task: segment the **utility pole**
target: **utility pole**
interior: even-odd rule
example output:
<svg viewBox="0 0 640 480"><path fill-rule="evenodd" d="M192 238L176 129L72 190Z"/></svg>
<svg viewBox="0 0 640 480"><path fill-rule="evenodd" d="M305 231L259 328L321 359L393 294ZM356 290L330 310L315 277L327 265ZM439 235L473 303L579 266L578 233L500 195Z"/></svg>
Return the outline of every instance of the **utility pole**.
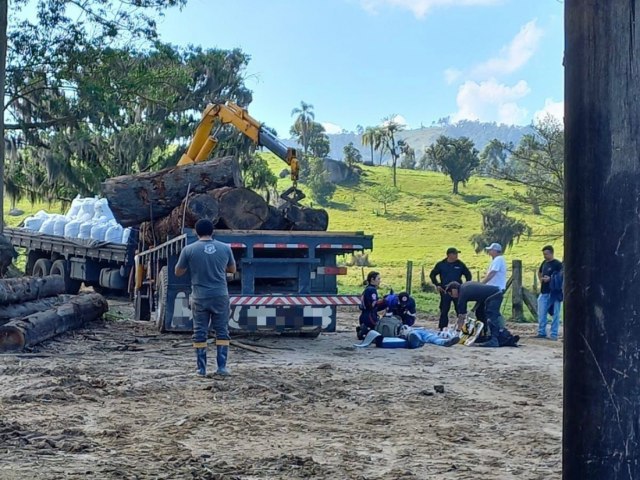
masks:
<svg viewBox="0 0 640 480"><path fill-rule="evenodd" d="M566 148L565 171L565 302L563 461L563 480L640 480L640 0L565 0L565 124Z"/></svg>

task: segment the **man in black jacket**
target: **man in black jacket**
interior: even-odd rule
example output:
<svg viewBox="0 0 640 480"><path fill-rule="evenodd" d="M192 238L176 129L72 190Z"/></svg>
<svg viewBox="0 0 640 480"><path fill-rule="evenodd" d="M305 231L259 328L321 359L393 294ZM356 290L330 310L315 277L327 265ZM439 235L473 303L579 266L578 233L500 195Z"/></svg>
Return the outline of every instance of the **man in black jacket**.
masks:
<svg viewBox="0 0 640 480"><path fill-rule="evenodd" d="M442 330L448 326L448 317L451 306L453 303L456 313L458 313L458 309L456 300L446 292L444 287L453 282L461 284L463 275L467 282L472 280L472 274L464 263L458 259L459 250L451 246L446 253L446 258L437 263L429 275L432 282L436 287L441 296L440 305L440 310L439 329Z"/></svg>

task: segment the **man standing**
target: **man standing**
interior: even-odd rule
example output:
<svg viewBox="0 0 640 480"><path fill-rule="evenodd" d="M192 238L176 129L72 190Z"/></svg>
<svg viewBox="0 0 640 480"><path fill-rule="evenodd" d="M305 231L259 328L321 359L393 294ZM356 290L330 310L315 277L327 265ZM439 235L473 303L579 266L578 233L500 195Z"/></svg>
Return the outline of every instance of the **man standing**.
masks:
<svg viewBox="0 0 640 480"><path fill-rule="evenodd" d="M562 296L562 263L558 260L554 258L554 249L550 244L542 248L544 260L538 271L538 276L541 286L537 304L539 325L537 338L547 338L546 333L548 314L552 313L552 322L550 332L550 336L551 340L557 340L559 327Z"/></svg>
<svg viewBox="0 0 640 480"><path fill-rule="evenodd" d="M506 290L507 278L507 267L505 259L502 253L502 246L498 243L493 243L485 249L492 259L492 260L485 276L482 280L481 283L492 286L496 286L502 291Z"/></svg>
<svg viewBox="0 0 640 480"><path fill-rule="evenodd" d="M441 296L440 303L440 310L439 329L442 330L448 326L448 317L451 306L453 303L456 313L458 313L457 304L455 300L446 292L444 287L448 284L452 282L462 283L462 277L464 276L467 282L472 280L472 274L464 263L458 259L459 250L451 246L446 253L446 258L437 263L429 275L432 282L436 287Z"/></svg>
<svg viewBox="0 0 640 480"><path fill-rule="evenodd" d="M197 367L198 375L206 376L207 354L207 339L210 322L216 334L217 362L217 373L221 375L230 375L226 367L230 339L228 331L228 323L230 315L230 305L226 277L226 273L235 273L236 266L232 251L229 245L213 239L214 225L209 219L199 219L194 226L199 241L186 246L181 252L175 268L175 276L181 276L189 271L192 288L190 299L193 319L193 345L196 351Z"/></svg>

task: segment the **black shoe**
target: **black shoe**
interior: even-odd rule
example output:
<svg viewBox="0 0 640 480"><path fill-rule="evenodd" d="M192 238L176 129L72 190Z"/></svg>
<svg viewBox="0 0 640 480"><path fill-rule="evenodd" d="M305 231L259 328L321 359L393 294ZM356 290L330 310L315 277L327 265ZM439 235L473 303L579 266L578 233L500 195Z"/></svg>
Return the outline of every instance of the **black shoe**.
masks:
<svg viewBox="0 0 640 480"><path fill-rule="evenodd" d="M448 347L454 346L460 342L460 338L456 336L446 341L447 342L443 344L443 346Z"/></svg>
<svg viewBox="0 0 640 480"><path fill-rule="evenodd" d="M363 331L361 326L357 326L356 329L357 339L361 341L365 338L365 335L363 335Z"/></svg>
<svg viewBox="0 0 640 480"><path fill-rule="evenodd" d="M499 347L499 343L497 339L498 338L492 338L482 343L476 343L475 346L492 348Z"/></svg>

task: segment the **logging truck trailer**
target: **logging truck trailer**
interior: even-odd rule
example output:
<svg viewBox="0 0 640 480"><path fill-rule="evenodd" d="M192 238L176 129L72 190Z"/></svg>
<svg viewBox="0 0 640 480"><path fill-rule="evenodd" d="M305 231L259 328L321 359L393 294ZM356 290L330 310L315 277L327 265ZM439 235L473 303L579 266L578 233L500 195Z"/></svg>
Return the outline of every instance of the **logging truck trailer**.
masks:
<svg viewBox="0 0 640 480"><path fill-rule="evenodd" d="M357 306L361 302L358 295L338 295L337 276L346 274L346 267L337 265L337 257L373 248L373 237L360 232L246 231L231 231L217 230L214 238L231 246L237 265L237 272L228 278L231 309L229 325L231 331L250 332L266 331L284 333L296 333L307 336L316 336L322 331L336 331L336 311L339 306ZM187 228L186 233L140 253L135 256L136 268L134 294L136 320L153 320L160 332L181 332L192 331L192 320L189 299L191 289L189 274L179 277L173 272L183 246L198 241L193 230Z"/></svg>
<svg viewBox="0 0 640 480"><path fill-rule="evenodd" d="M45 234L25 229L5 227L4 234L16 249L25 249L26 259L25 274L31 276L60 275L64 277L66 294L77 294L82 284L93 287L97 292L127 293L132 275L137 244L137 232L134 228L126 244L122 244L86 239L75 239Z"/></svg>

